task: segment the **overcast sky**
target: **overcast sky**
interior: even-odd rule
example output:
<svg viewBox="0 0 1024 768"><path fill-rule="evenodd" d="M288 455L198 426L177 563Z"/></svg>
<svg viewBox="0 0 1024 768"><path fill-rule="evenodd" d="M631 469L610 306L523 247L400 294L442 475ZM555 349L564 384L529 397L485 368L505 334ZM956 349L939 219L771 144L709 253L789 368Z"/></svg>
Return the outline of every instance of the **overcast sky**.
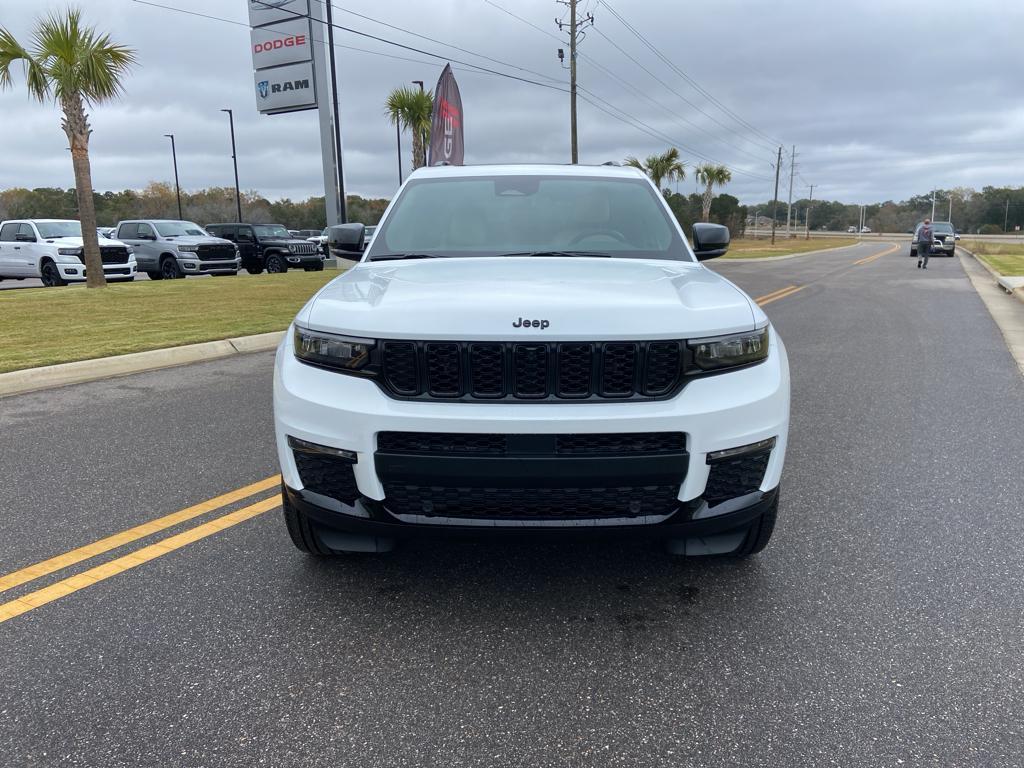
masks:
<svg viewBox="0 0 1024 768"><path fill-rule="evenodd" d="M748 203L771 197L775 142L797 146L796 199L815 184L814 197L859 202L898 200L934 187L1024 185L1024 45L1024 3L1001 0L855 0L848 2L801 0L687 2L656 0L579 0L596 21L580 47L579 78L583 96L625 112L648 127L627 124L580 101L580 161L596 163L678 147L690 168L705 155L734 169L728 191ZM154 0L163 5L221 17L231 23L124 0L81 0L87 20L138 51L140 65L129 78L124 99L93 109L92 170L96 190L120 190L173 179L168 133L175 133L181 182L186 189L233 184L226 106L235 110L241 187L275 198L323 194L316 112L261 117L255 110L246 0ZM564 87L568 77L558 60L555 20L566 8L550 0L336 0L335 23L445 56ZM367 196L392 196L397 184L396 137L382 110L389 89L421 78L432 88L445 62L339 30L337 58L347 191ZM568 94L454 65L464 105L466 162L569 162ZM74 186L72 171L56 107L29 101L19 72L13 90L0 92L0 187ZM0 0L0 23L25 42L38 14L64 5L46 0ZM613 9L704 91L696 90L615 18ZM424 40L357 16L354 12L434 38L450 46ZM404 169L409 172L409 135L402 138ZM541 29L532 28L494 6L507 8ZM786 157L780 195L785 200L789 168ZM500 64L449 47L456 46L505 62ZM691 173L679 191L694 189Z"/></svg>

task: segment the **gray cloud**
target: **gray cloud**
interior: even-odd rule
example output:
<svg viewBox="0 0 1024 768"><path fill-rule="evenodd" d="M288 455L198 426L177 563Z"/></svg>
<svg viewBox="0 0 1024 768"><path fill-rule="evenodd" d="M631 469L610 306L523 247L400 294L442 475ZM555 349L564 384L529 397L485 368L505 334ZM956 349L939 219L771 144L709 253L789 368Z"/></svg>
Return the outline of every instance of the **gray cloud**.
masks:
<svg viewBox="0 0 1024 768"><path fill-rule="evenodd" d="M699 151L736 169L728 191L746 201L761 201L770 195L773 154L762 135L798 145L798 197L814 182L816 196L863 202L903 198L934 186L1020 185L1024 176L1024 109L1018 105L1018 79L1024 59L1013 33L1024 26L1024 6L994 0L969 3L867 0L846 4L796 0L775 3L726 0L698 7L667 0L611 0L613 7L715 97L760 131L759 135L730 118L658 60L596 0L588 1L597 23L580 50L649 97L645 99L582 59L579 80L584 89L677 143L692 167ZM246 27L155 8L127 0L90 0L82 4L88 20L138 50L141 65L128 81L125 99L93 110L93 170L96 189L120 189L173 178L166 132L176 134L182 186L193 188L233 183L225 106L235 110L241 185L270 196L299 198L323 193L315 112L269 117L256 114ZM434 84L444 62L339 31L336 43L375 52L337 50L348 191L389 197L397 184L395 133L382 112L389 89L418 78ZM342 7L564 80L555 52L559 43L480 0L437 0L429 15L417 0L336 0L336 22L423 49L510 72L508 68L359 19ZM568 161L568 95L480 73L455 64L466 113L467 162ZM29 101L20 76L13 91L0 92L0 186L73 186L73 179L56 108ZM580 101L581 162L597 162L660 151L669 144ZM245 23L244 0L159 0L167 5ZM546 30L563 8L548 0L494 0ZM24 40L44 4L6 1L1 23ZM672 94L609 43L614 41L679 93ZM408 173L410 140L403 136L403 165ZM681 101L681 95L712 117Z"/></svg>

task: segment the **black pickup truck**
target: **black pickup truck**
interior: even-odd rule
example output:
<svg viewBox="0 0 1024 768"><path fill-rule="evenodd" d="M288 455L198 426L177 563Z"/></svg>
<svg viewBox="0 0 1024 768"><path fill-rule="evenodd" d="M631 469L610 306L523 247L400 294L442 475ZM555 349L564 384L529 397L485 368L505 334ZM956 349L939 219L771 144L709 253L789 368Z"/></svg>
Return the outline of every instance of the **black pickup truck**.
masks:
<svg viewBox="0 0 1024 768"><path fill-rule="evenodd" d="M259 274L265 270L269 273L284 273L290 268L301 268L307 271L320 271L324 268L322 255L315 244L299 238L292 237L284 226L273 224L219 223L205 227L211 235L229 240L237 246L240 252L242 266L251 274Z"/></svg>

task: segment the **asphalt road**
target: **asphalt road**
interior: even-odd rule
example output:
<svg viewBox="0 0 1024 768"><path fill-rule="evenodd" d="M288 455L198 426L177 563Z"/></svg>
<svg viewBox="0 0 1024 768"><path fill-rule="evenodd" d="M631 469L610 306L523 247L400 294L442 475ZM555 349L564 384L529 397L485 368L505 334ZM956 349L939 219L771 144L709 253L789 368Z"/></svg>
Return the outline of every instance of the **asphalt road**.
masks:
<svg viewBox="0 0 1024 768"><path fill-rule="evenodd" d="M387 557L314 562L291 548L277 508L253 514L252 503L274 494L268 489L149 535L61 570L0 593L0 601L71 592L0 623L0 764L16 766L1018 766L1024 763L1024 548L1024 474L1024 383L996 327L957 260L935 258L926 273L904 254L875 243L776 262L713 264L756 297L794 288L764 306L788 344L793 376L793 425L778 529L768 550L751 560L673 559L648 545L412 544ZM0 400L0 576L271 476L276 471L270 416L271 355L263 354ZM204 537L187 533L161 550L141 548L211 521L227 526ZM114 575L68 583L61 580L110 561Z"/></svg>

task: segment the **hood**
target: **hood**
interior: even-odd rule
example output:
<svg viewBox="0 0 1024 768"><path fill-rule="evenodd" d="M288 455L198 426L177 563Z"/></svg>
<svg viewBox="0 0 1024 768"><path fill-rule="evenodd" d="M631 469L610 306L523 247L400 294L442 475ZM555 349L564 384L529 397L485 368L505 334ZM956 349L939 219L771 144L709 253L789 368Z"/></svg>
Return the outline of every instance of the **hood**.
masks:
<svg viewBox="0 0 1024 768"><path fill-rule="evenodd" d="M57 244L68 247L84 247L84 242L82 236L64 236L66 237L44 238L44 242ZM100 247L127 247L126 244L118 240L102 237L98 237L98 242Z"/></svg>
<svg viewBox="0 0 1024 768"><path fill-rule="evenodd" d="M322 289L300 312L296 321L313 329L367 337L460 340L507 340L524 338L554 340L693 338L749 330L765 318L746 295L724 278L698 264L608 258L506 257L502 258L453 258L360 264Z"/></svg>
<svg viewBox="0 0 1024 768"><path fill-rule="evenodd" d="M260 243L264 244L279 245L308 245L309 240L305 239L288 237L289 238L271 237L266 238L260 238Z"/></svg>
<svg viewBox="0 0 1024 768"><path fill-rule="evenodd" d="M234 245L231 241L219 237L209 236L183 235L185 236L175 236L163 238L168 241L177 244L204 245L212 244L221 245L225 244Z"/></svg>

